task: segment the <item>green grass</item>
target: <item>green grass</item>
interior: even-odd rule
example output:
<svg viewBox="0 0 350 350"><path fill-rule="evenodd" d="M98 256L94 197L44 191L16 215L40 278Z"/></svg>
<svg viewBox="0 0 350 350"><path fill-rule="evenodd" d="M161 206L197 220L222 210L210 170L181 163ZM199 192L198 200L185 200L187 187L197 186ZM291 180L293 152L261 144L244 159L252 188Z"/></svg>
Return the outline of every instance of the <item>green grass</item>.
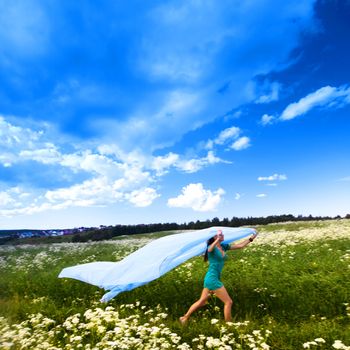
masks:
<svg viewBox="0 0 350 350"><path fill-rule="evenodd" d="M280 230L289 231L298 231L303 229L314 228L325 228L334 225L334 221L326 220L328 221L307 221L279 223L274 223L266 225L258 225L257 227L260 231L265 232L272 232Z"/></svg>
<svg viewBox="0 0 350 350"><path fill-rule="evenodd" d="M322 240L287 246L253 245L246 249L231 251L223 272L223 281L234 302L232 313L234 323L249 321L248 325L233 330L231 336L237 339L256 330L268 330L272 332L266 341L273 350L303 349L303 343L322 337L326 342L324 349L331 349L334 341L338 339L350 346L350 316L344 303L350 303L350 272L349 263L350 238L339 238L332 240ZM96 287L74 280L56 278L62 268L90 261L116 261L137 248L134 239L128 244L109 244L105 243L70 245L74 248L57 249L52 246L40 246L32 248L17 248L12 251L1 250L2 262L0 266L0 315L6 319L6 325L18 324L29 319L31 314L41 314L62 325L68 317L78 313L83 314L86 310L100 307L104 309L107 305L97 302L104 292ZM199 256L149 284L121 294L107 304L121 313L124 319L137 315L144 324L151 317L138 307L119 307L137 302L149 309L166 310L168 316L161 322L181 337L181 341L196 347L192 340L200 335L219 338L224 336L220 327L224 326L221 302L213 296L206 307L195 313L186 327L180 326L178 319L200 295L207 266ZM274 230L297 231L305 228L304 223L294 224L270 225L258 228L262 232L270 232L273 225ZM99 336L88 334L89 341L98 343ZM151 235L138 235L138 237L161 237L164 232ZM62 336L60 345L73 342ZM249 348L248 343L241 338L243 349ZM211 319L220 319L216 325L211 324ZM326 223L322 229L328 229Z"/></svg>
<svg viewBox="0 0 350 350"><path fill-rule="evenodd" d="M70 235L56 236L40 237L18 238L14 238L6 244L11 246L20 245L39 245L43 244L64 243L71 243L75 236L76 235L72 234ZM132 240L142 238L156 239L164 236L174 234L181 231L161 231L159 232L148 233L142 234L135 234L115 236L110 240ZM83 238L89 234L89 231L85 232L78 233Z"/></svg>

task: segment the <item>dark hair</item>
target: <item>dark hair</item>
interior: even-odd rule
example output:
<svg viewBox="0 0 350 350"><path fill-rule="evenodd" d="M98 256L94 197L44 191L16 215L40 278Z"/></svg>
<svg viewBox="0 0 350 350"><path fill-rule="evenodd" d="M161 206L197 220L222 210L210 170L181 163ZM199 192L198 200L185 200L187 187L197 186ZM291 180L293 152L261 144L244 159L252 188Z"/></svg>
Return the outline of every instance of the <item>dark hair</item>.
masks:
<svg viewBox="0 0 350 350"><path fill-rule="evenodd" d="M208 248L215 240L215 236L211 237L211 238L207 240L207 246L204 256L204 260L205 262L208 261Z"/></svg>

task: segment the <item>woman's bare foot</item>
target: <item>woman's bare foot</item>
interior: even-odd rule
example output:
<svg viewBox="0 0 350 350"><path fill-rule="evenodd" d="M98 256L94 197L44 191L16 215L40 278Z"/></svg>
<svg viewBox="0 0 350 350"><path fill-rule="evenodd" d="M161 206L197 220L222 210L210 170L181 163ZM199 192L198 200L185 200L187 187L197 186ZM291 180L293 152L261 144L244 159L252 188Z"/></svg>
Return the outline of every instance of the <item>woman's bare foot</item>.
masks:
<svg viewBox="0 0 350 350"><path fill-rule="evenodd" d="M183 325L185 325L187 323L188 319L187 317L183 316L179 318L180 323Z"/></svg>

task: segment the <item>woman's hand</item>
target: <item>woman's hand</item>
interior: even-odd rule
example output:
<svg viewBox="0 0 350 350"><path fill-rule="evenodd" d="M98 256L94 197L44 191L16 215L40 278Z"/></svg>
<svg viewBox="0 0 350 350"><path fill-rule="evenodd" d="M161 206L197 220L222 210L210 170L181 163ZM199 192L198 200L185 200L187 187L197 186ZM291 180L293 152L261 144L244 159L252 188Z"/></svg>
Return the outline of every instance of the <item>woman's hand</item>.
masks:
<svg viewBox="0 0 350 350"><path fill-rule="evenodd" d="M220 241L220 237L218 236L214 242L215 246L216 244L217 246Z"/></svg>
<svg viewBox="0 0 350 350"><path fill-rule="evenodd" d="M219 237L216 237L215 241L208 247L208 252L211 253L218 244L219 242Z"/></svg>
<svg viewBox="0 0 350 350"><path fill-rule="evenodd" d="M250 242L251 242L257 237L258 233L256 230L255 232L251 238L250 237Z"/></svg>
<svg viewBox="0 0 350 350"><path fill-rule="evenodd" d="M216 245L220 244L220 237L217 237L213 243L208 247L208 252L212 252L215 246L218 246Z"/></svg>

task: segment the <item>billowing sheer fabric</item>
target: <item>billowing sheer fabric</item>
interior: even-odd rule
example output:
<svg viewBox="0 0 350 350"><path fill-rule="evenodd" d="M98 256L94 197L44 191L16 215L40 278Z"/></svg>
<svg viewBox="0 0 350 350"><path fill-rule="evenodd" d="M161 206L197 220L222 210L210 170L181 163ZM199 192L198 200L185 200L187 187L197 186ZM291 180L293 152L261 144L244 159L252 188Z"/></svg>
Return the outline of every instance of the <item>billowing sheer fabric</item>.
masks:
<svg viewBox="0 0 350 350"><path fill-rule="evenodd" d="M247 228L213 227L205 229L193 231L165 236L155 240L142 247L118 262L93 262L71 267L64 268L59 275L60 278L73 278L99 287L109 291L102 297L101 301L106 302L110 300L122 292L134 289L160 277L164 274L193 257L203 254L206 249L206 241L211 237L216 235L218 229L222 230L225 237L224 243L229 243L240 239L255 233L255 229Z"/></svg>

